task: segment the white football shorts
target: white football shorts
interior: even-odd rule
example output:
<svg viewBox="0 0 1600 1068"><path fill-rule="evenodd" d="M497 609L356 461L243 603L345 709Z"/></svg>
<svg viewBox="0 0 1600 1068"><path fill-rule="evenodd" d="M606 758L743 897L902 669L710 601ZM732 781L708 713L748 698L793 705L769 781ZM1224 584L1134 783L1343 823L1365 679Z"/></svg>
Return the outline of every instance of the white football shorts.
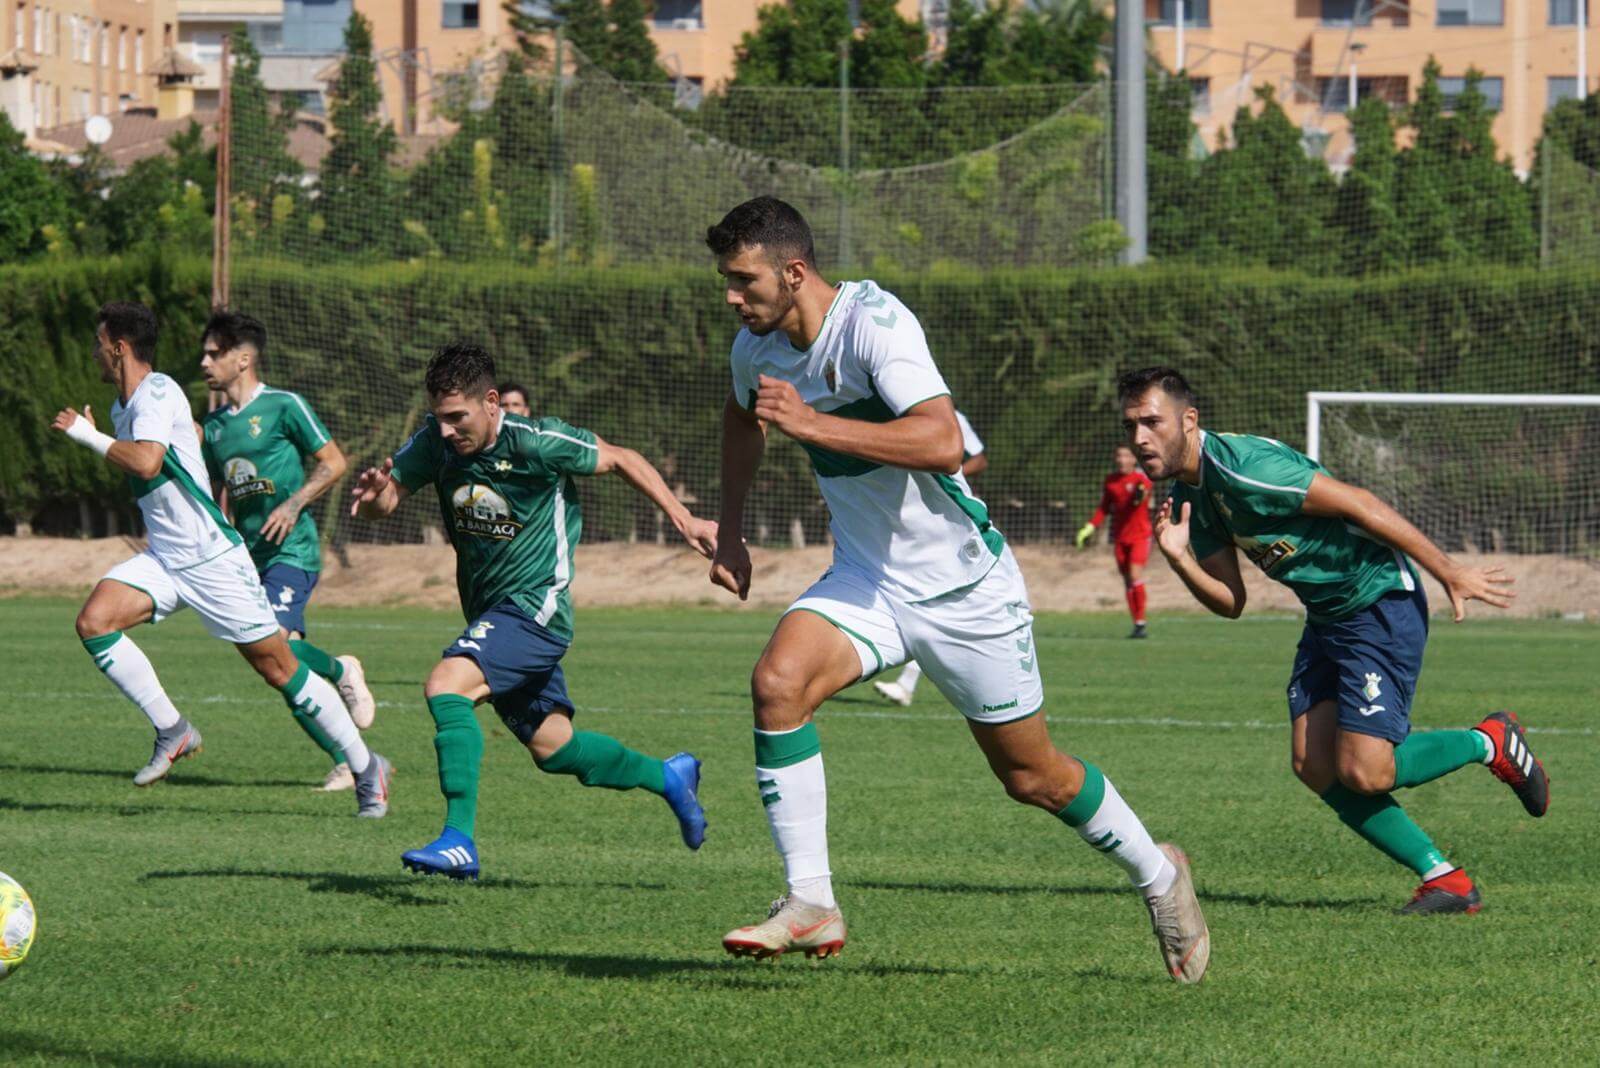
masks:
<svg viewBox="0 0 1600 1068"><path fill-rule="evenodd" d="M1043 692L1032 628L1032 616L1025 583L1009 546L986 576L973 585L927 601L912 603L895 600L867 575L847 562L837 562L788 608L788 612L807 611L825 618L850 639L860 659L863 679L913 658L943 695L969 720L994 725L1029 717L1043 706Z"/></svg>
<svg viewBox="0 0 1600 1068"><path fill-rule="evenodd" d="M212 636L237 644L249 644L265 639L280 628L246 547L239 544L204 562L180 569L169 569L147 550L113 567L104 577L144 591L155 605L150 623L158 623L185 605L195 610Z"/></svg>

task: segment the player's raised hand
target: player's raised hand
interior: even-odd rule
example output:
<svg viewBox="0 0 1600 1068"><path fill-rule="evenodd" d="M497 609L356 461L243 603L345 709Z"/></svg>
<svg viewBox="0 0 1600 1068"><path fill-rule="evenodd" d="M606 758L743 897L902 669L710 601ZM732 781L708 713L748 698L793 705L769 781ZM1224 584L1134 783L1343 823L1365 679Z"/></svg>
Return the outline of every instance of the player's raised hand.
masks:
<svg viewBox="0 0 1600 1068"><path fill-rule="evenodd" d="M1185 501L1177 518L1172 517L1172 502L1170 498L1163 502L1157 514L1155 528L1156 540L1164 555L1173 560L1180 558L1190 545L1190 524L1191 504Z"/></svg>
<svg viewBox="0 0 1600 1068"><path fill-rule="evenodd" d="M1467 600L1478 600L1499 608L1507 608L1516 595L1509 587L1515 582L1514 578L1506 573L1503 567L1497 565L1488 568L1463 567L1456 570L1445 583L1447 592L1451 600L1455 623L1465 619Z"/></svg>
<svg viewBox="0 0 1600 1068"><path fill-rule="evenodd" d="M717 549L718 524L714 521L691 516L686 521L680 532L687 543L706 559L714 559Z"/></svg>
<svg viewBox="0 0 1600 1068"><path fill-rule="evenodd" d="M353 517L361 517L363 507L379 501L393 487L392 471L394 466L393 457L385 458L382 468L368 468L359 475L351 492L353 499L349 514Z"/></svg>
<svg viewBox="0 0 1600 1068"><path fill-rule="evenodd" d="M303 508L291 498L277 505L267 518L260 530L261 535L273 544L281 544L293 529Z"/></svg>
<svg viewBox="0 0 1600 1068"><path fill-rule="evenodd" d="M709 576L711 582L737 595L741 601L747 600L752 576L752 566L747 547L742 538L719 539Z"/></svg>
<svg viewBox="0 0 1600 1068"><path fill-rule="evenodd" d="M805 426L817 413L803 401L792 383L765 375L759 375L755 408L752 413L759 419L776 426L791 437L800 438Z"/></svg>
<svg viewBox="0 0 1600 1068"><path fill-rule="evenodd" d="M80 418L88 421L93 428L92 410L89 405L85 405L84 411L81 415L73 408L69 406L62 409L55 417L51 424L52 429L64 432L69 432Z"/></svg>

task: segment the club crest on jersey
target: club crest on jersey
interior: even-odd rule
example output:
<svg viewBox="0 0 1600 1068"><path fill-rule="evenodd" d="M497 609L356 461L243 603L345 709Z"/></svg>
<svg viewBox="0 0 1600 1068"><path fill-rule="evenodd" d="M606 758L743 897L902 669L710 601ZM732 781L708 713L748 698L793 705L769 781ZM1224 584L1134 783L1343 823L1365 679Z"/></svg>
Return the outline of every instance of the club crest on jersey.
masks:
<svg viewBox="0 0 1600 1068"><path fill-rule="evenodd" d="M830 394L837 392L837 374L836 365L834 361L830 359L825 367L824 374L825 383Z"/></svg>
<svg viewBox="0 0 1600 1068"><path fill-rule="evenodd" d="M258 473L252 462L242 457L234 457L227 461L224 471L225 480L230 497L236 501L259 495L272 495L276 492L273 480L258 477Z"/></svg>
<svg viewBox="0 0 1600 1068"><path fill-rule="evenodd" d="M513 463L508 460L500 460L495 462L494 467L496 472L507 472L513 469Z"/></svg>
<svg viewBox="0 0 1600 1068"><path fill-rule="evenodd" d="M261 416L258 415L249 417L249 435L253 438L257 438L262 434L263 430L261 424Z"/></svg>
<svg viewBox="0 0 1600 1068"><path fill-rule="evenodd" d="M490 487L479 484L466 484L457 488L452 495L452 505L457 529L464 533L500 540L510 540L516 537L524 525L513 520L508 502Z"/></svg>

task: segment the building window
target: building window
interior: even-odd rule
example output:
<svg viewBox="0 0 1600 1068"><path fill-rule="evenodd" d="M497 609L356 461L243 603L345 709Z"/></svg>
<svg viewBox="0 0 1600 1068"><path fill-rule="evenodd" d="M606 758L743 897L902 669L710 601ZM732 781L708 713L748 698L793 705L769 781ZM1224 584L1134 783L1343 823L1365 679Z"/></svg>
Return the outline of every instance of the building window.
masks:
<svg viewBox="0 0 1600 1068"><path fill-rule="evenodd" d="M119 32L117 44L117 69L124 72L127 68L127 27L122 27Z"/></svg>
<svg viewBox="0 0 1600 1068"><path fill-rule="evenodd" d="M1439 0L1437 11L1437 26L1498 26L1504 24L1504 0Z"/></svg>
<svg viewBox="0 0 1600 1068"><path fill-rule="evenodd" d="M103 67L108 67L110 62L109 24L103 22L99 29L99 64Z"/></svg>
<svg viewBox="0 0 1600 1068"><path fill-rule="evenodd" d="M1547 108L1552 108L1564 101L1578 98L1578 81L1576 77L1564 76L1562 77L1548 77L1547 82Z"/></svg>
<svg viewBox="0 0 1600 1068"><path fill-rule="evenodd" d="M43 43L44 20L41 6L35 5L33 9L32 36L34 53L40 55L44 54ZM42 103L39 109L39 113L42 117Z"/></svg>
<svg viewBox="0 0 1600 1068"><path fill-rule="evenodd" d="M1487 109L1492 112L1498 112L1502 109L1503 95L1503 79L1499 77L1484 77L1479 81L1478 90L1485 100ZM1447 111L1456 109L1460 98L1466 89L1466 79L1462 77L1440 77L1437 82L1444 99L1444 107Z"/></svg>
<svg viewBox="0 0 1600 1068"><path fill-rule="evenodd" d="M655 25L660 28L681 29L700 29L704 26L701 0L657 0L652 18Z"/></svg>
<svg viewBox="0 0 1600 1068"><path fill-rule="evenodd" d="M134 55L135 73L141 76L144 72L144 30L140 29L136 34L134 50Z"/></svg>
<svg viewBox="0 0 1600 1068"><path fill-rule="evenodd" d="M1209 9L1211 0L1184 0L1183 21L1186 27L1210 27ZM1147 19L1153 18L1154 25L1175 26L1178 17L1177 0L1155 0L1154 5L1146 5Z"/></svg>
<svg viewBox="0 0 1600 1068"><path fill-rule="evenodd" d="M283 27L281 23L256 23L249 26L249 35L252 42L259 50L264 52L282 49L283 43Z"/></svg>
<svg viewBox="0 0 1600 1068"><path fill-rule="evenodd" d="M20 51L25 48L26 8L24 4L19 3L16 9L14 29L13 47Z"/></svg>
<svg viewBox="0 0 1600 1068"><path fill-rule="evenodd" d="M1211 114L1210 78L1204 78L1190 77L1188 81L1191 91L1192 113L1205 116Z"/></svg>
<svg viewBox="0 0 1600 1068"><path fill-rule="evenodd" d="M1577 22L1577 0L1548 0L1548 24L1554 26L1575 26Z"/></svg>
<svg viewBox="0 0 1600 1068"><path fill-rule="evenodd" d="M89 90L83 89L77 90L77 109L76 118L80 120L86 119L91 115L90 106L90 94Z"/></svg>
<svg viewBox="0 0 1600 1068"><path fill-rule="evenodd" d="M479 27L479 3L465 0L444 0L442 8L443 15L442 20L443 29L473 29Z"/></svg>

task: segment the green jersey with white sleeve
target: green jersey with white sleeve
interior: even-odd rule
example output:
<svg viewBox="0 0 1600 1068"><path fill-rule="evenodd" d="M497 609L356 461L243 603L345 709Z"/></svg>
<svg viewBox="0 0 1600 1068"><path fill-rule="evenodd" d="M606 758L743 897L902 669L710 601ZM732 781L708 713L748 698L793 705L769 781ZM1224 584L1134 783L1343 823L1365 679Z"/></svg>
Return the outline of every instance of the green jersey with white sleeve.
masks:
<svg viewBox="0 0 1600 1068"><path fill-rule="evenodd" d="M1314 476L1327 472L1318 462L1271 438L1202 431L1200 481L1196 487L1174 479L1171 498L1174 517L1180 515L1183 503L1191 504L1190 539L1195 558L1201 560L1234 545L1269 577L1291 588L1305 607L1311 624L1344 620L1394 590L1415 590L1418 575L1404 554L1376 540L1359 527L1342 519L1303 515L1302 506Z"/></svg>
<svg viewBox="0 0 1600 1068"><path fill-rule="evenodd" d="M225 486L233 518L258 570L280 562L309 572L321 571L321 554L316 524L310 510L303 510L282 544L271 542L260 531L273 510L305 485L305 460L331 440L326 428L300 394L260 385L238 409L231 405L213 410L203 420L204 441L203 454L212 480Z"/></svg>
<svg viewBox="0 0 1600 1068"><path fill-rule="evenodd" d="M581 509L571 476L593 474L599 455L595 434L551 417L531 419L503 412L494 443L476 454L462 455L443 439L433 415L394 456L393 477L411 493L431 484L436 488L441 513L457 555L458 590L464 614L469 621L508 599L557 636L570 642L574 633L570 586L573 575L572 555L583 531Z"/></svg>

